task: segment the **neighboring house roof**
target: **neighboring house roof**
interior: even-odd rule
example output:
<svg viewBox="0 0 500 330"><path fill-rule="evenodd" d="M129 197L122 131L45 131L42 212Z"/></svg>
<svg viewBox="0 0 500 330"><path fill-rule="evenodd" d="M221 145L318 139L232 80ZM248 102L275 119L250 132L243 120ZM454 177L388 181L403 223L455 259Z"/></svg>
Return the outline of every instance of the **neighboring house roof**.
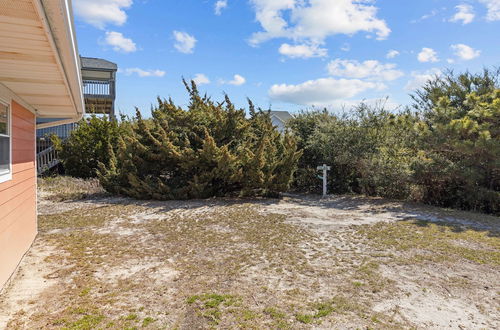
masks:
<svg viewBox="0 0 500 330"><path fill-rule="evenodd" d="M0 34L2 38L2 49L0 53L0 82L22 99L31 111L36 112L37 116L48 118L65 118L69 120L77 120L81 118L84 112L83 87L78 52L71 7L71 0L32 0L14 1L0 1Z"/></svg>
<svg viewBox="0 0 500 330"><path fill-rule="evenodd" d="M105 70L116 71L118 68L117 64L103 59L97 58L83 57L81 57L82 69L96 69Z"/></svg>
<svg viewBox="0 0 500 330"><path fill-rule="evenodd" d="M271 117L275 117L284 123L286 123L290 120L294 118L293 117L288 111L271 111L270 114Z"/></svg>

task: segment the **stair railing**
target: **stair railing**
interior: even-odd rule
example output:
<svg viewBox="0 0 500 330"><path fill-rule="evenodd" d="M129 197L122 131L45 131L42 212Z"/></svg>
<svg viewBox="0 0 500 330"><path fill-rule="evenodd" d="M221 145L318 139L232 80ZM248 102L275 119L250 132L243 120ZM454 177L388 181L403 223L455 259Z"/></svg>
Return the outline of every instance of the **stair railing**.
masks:
<svg viewBox="0 0 500 330"><path fill-rule="evenodd" d="M61 162L58 158L58 154L56 149L52 146L37 154L37 169L38 175L42 174L47 171L56 166Z"/></svg>

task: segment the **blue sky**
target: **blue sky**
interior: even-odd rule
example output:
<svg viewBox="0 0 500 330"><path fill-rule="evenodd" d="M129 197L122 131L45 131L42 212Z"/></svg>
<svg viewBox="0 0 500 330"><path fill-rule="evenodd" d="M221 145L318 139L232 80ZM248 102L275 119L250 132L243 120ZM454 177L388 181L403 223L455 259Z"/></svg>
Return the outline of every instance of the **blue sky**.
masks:
<svg viewBox="0 0 500 330"><path fill-rule="evenodd" d="M84 56L105 58L118 64L117 110L131 115L136 105L146 114L157 97L172 97L177 104L185 105L188 100L181 79L197 79L200 90L218 101L226 92L237 105L245 106L247 97L265 109L296 111L313 107L327 107L333 110L348 108L362 100L373 102L382 98L389 98L386 104L390 109L410 102L408 94L432 76L446 69L478 71L484 67L500 66L500 0L425 0L411 1L389 0L153 0L73 0L80 53Z"/></svg>

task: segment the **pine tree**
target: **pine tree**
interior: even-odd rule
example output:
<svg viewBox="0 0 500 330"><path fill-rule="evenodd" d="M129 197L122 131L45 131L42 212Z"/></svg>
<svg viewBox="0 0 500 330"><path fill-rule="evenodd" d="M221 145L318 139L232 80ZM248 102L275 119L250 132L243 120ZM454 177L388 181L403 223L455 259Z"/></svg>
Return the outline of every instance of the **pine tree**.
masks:
<svg viewBox="0 0 500 330"><path fill-rule="evenodd" d="M58 153L67 175L83 178L88 178L95 177L99 162L110 166L110 156L114 152L112 146L116 145L121 128L119 124L115 121L110 120L106 117L98 117L94 115L89 117L82 119L71 133L68 139L62 140L55 135L50 137Z"/></svg>
<svg viewBox="0 0 500 330"><path fill-rule="evenodd" d="M288 189L301 154L297 149L296 141L288 134L281 135L272 124L268 113L258 109L250 102L250 118L246 117L245 109L236 109L226 94L224 102L216 103L206 96L201 96L194 81L190 85L183 81L190 96L190 103L186 110L175 105L173 101L158 99L158 106L152 110L151 119L144 119L138 109L129 130L121 135L116 152L112 152L109 165L100 164L99 177L102 185L110 192L141 199L155 199L159 200L201 198L220 196L266 196L275 195Z"/></svg>

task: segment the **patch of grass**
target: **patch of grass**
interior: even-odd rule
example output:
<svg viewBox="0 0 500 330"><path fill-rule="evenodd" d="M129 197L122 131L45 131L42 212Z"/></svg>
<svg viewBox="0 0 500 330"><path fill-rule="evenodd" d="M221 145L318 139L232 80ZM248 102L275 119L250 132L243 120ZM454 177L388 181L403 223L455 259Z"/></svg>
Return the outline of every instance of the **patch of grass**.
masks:
<svg viewBox="0 0 500 330"><path fill-rule="evenodd" d="M77 321L67 324L64 329L73 330L89 330L97 328L98 325L104 320L104 316L100 315L85 315Z"/></svg>
<svg viewBox="0 0 500 330"><path fill-rule="evenodd" d="M39 228L40 232L54 230L77 230L86 229L94 227L102 227L106 222L118 217L124 216L131 212L131 208L124 205L113 205L109 206L102 206L87 210L69 211L62 213L40 216L39 219Z"/></svg>
<svg viewBox="0 0 500 330"><path fill-rule="evenodd" d="M188 304L192 304L196 302L196 301L200 299L200 296L198 295L193 295L195 296L188 297L186 300L186 301Z"/></svg>
<svg viewBox="0 0 500 330"><path fill-rule="evenodd" d="M259 316L259 314L253 311L248 309L245 309L241 311L241 318L245 321L249 321L257 319Z"/></svg>
<svg viewBox="0 0 500 330"><path fill-rule="evenodd" d="M235 305L239 300L239 299L234 296L230 295L223 295L212 293L207 294L197 295L190 297L186 300L188 304L193 304L198 303L196 307L203 317L209 319L211 323L215 324L219 324L222 316L222 310L221 308Z"/></svg>
<svg viewBox="0 0 500 330"><path fill-rule="evenodd" d="M264 313L268 315L272 318L274 319L281 320L285 318L286 316L287 315L283 312L279 310L274 307L269 307L264 309Z"/></svg>
<svg viewBox="0 0 500 330"><path fill-rule="evenodd" d="M318 303L313 305L313 313L311 314L303 314L297 313L295 316L298 321L302 323L309 324L318 319L329 316L332 313L336 310L334 303L334 301L328 301L330 302L326 302Z"/></svg>
<svg viewBox="0 0 500 330"><path fill-rule="evenodd" d="M142 326L143 328L148 326L156 321L154 318L150 317L145 317L147 318L144 318L142 322Z"/></svg>
<svg viewBox="0 0 500 330"><path fill-rule="evenodd" d="M297 321L298 321L305 324L309 324L313 322L314 321L314 317L313 315L303 314L297 313L295 316Z"/></svg>
<svg viewBox="0 0 500 330"><path fill-rule="evenodd" d="M315 318L319 318L328 316L329 315L334 311L334 307L332 303L321 303L316 306L316 312L314 315Z"/></svg>
<svg viewBox="0 0 500 330"><path fill-rule="evenodd" d="M211 294L195 295L190 297L186 300L188 304L192 304L198 301L202 301L206 308L216 308L223 304L226 306L231 306L236 302L236 298L231 295L222 295L210 293Z"/></svg>
<svg viewBox="0 0 500 330"><path fill-rule="evenodd" d="M135 314L131 314L127 315L124 319L127 321L133 321L138 319L138 316Z"/></svg>
<svg viewBox="0 0 500 330"><path fill-rule="evenodd" d="M493 237L487 232L460 228L462 227L446 224L439 224L417 220L408 220L392 223L380 223L370 226L360 227L359 232L367 239L367 243L379 249L393 249L400 252L406 252L407 256L402 261L414 262L429 261L435 262L452 261L463 259L476 263L500 266L500 241L497 237Z"/></svg>
<svg viewBox="0 0 500 330"><path fill-rule="evenodd" d="M273 323L273 327L275 327L279 329L286 329L290 328L290 324L288 323L286 319L287 317L286 313L274 307L268 307L263 310L264 315L268 315L272 319Z"/></svg>
<svg viewBox="0 0 500 330"><path fill-rule="evenodd" d="M295 317L298 321L302 323L309 324L318 321L322 318L327 317L334 313L338 314L342 314L350 312L358 315L364 318L366 308L363 306L356 303L352 302L352 299L349 299L342 296L336 296L329 300L312 304L310 313L296 313Z"/></svg>
<svg viewBox="0 0 500 330"><path fill-rule="evenodd" d="M86 288L84 289L80 292L80 296L82 297L86 296L90 293L91 289L90 288Z"/></svg>
<svg viewBox="0 0 500 330"><path fill-rule="evenodd" d="M373 260L368 257L364 257L360 260L360 264L351 266L353 273L348 284L344 286L344 289L352 294L376 294L382 292L390 292L393 288L393 281L381 275L379 269L380 265L379 262Z"/></svg>
<svg viewBox="0 0 500 330"><path fill-rule="evenodd" d="M46 194L45 198L54 201L59 201L57 202L72 200L79 200L91 197L101 197L107 194L100 184L98 179L81 179L64 176L56 176L54 177L38 178L38 190Z"/></svg>

